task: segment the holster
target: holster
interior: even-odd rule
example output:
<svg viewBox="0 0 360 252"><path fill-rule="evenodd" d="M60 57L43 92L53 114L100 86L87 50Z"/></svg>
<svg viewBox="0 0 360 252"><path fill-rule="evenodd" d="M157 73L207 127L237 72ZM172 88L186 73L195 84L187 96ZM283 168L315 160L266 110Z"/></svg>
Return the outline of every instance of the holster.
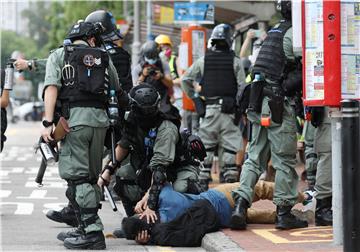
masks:
<svg viewBox="0 0 360 252"><path fill-rule="evenodd" d="M197 97L192 99L194 103L195 107L195 109L197 113L200 117L204 117L205 116L206 108L204 101L199 97Z"/></svg>
<svg viewBox="0 0 360 252"><path fill-rule="evenodd" d="M262 104L263 96L263 89L266 83L264 82L266 81L256 81L251 84L250 92L249 105L249 110L259 113L261 113Z"/></svg>
<svg viewBox="0 0 360 252"><path fill-rule="evenodd" d="M270 99L268 102L269 107L271 112L271 120L276 123L278 124L282 124L283 119L284 105L284 96L280 94L274 92L271 88L272 87L265 87L264 90L264 95L269 97Z"/></svg>
<svg viewBox="0 0 360 252"><path fill-rule="evenodd" d="M271 117L272 121L278 124L282 124L283 119L284 103L284 98L280 96L273 96L268 102L269 107L271 112Z"/></svg>
<svg viewBox="0 0 360 252"><path fill-rule="evenodd" d="M251 88L251 84L244 84L246 85L242 85L237 94L237 106L236 113L243 114L245 114L249 106L250 92Z"/></svg>
<svg viewBox="0 0 360 252"><path fill-rule="evenodd" d="M236 102L235 98L231 97L222 97L221 112L227 114L233 114L235 111Z"/></svg>

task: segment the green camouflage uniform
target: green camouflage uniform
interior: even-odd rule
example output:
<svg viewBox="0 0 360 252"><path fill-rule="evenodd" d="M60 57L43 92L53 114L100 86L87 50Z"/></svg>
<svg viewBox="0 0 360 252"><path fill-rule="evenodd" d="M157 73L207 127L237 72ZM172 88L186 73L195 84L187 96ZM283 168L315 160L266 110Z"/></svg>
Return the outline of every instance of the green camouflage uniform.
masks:
<svg viewBox="0 0 360 252"><path fill-rule="evenodd" d="M314 189L314 187L316 179L316 175L318 158L314 148L314 143L315 127L309 122L311 121L305 121L303 132L305 144L305 166L307 181L309 189Z"/></svg>
<svg viewBox="0 0 360 252"><path fill-rule="evenodd" d="M317 170L316 175L315 190L317 193L315 197L318 199L324 199L332 196L332 160L331 137L331 121L328 115L330 110L325 106L325 115L322 123L315 129L314 138L314 149L318 156Z"/></svg>
<svg viewBox="0 0 360 252"><path fill-rule="evenodd" d="M221 104L214 104L212 105L206 105L206 110L205 117L201 120L198 134L205 146L207 154L207 156L204 161L204 166L201 170L199 180L209 180L211 175L211 170L214 153L216 146L221 150L221 163L223 166L225 180L237 180L238 173L235 162L235 154L242 149L242 137L239 127L234 124L234 114L221 113ZM200 83L204 73L204 57L201 57L187 70L182 78L182 86L185 93L191 98L195 98L195 91L193 86L193 82L196 81ZM238 89L245 81L245 75L241 61L238 57L234 57L234 62L233 64L235 77L238 84ZM222 98L220 97L205 97L205 99L210 98ZM221 83L219 83L219 89L221 89Z"/></svg>
<svg viewBox="0 0 360 252"><path fill-rule="evenodd" d="M271 124L268 128L260 125L261 116L270 116L270 109L268 104L269 98L265 96L262 102L262 107L261 114L251 111L248 114L248 118L252 125L252 138L249 144L248 158L245 162L242 169L240 181L241 187L231 193L236 201L240 196L251 204L254 194L254 187L271 156L272 164L276 171L275 182L275 187L273 201L276 206L292 206L296 204L297 200L297 192L298 176L295 169L296 163L297 142L296 129L296 116L288 98L285 98L284 103L283 121L281 125L274 123L271 119ZM292 46L292 28L289 28L284 36L283 43L283 47L286 58L294 61L295 57ZM269 79L267 83L271 83Z"/></svg>
<svg viewBox="0 0 360 252"><path fill-rule="evenodd" d="M101 190L96 183L102 167L102 156L105 136L107 128L109 125L109 120L105 110L88 107L75 107L70 109L70 116L68 120L70 131L61 142L61 147L59 151L59 173L61 178L67 180L88 179L88 183L83 183L76 186L75 200L81 209L90 208L98 208L100 202ZM51 85L58 87L59 92L62 85L61 80L61 71L64 65L64 48L59 48L52 52L47 61L44 88ZM95 218L96 222L89 225L85 225L85 233L103 230L103 225L100 219L96 213L83 213L80 211L82 222L90 218ZM116 71L110 60L108 69L110 84L115 90L119 90L119 85Z"/></svg>
<svg viewBox="0 0 360 252"><path fill-rule="evenodd" d="M182 165L175 167L172 166L175 158L176 145L179 140L179 132L177 127L171 121L164 120L157 129L157 134L154 143L153 150L153 154L148 165L150 168L159 166L166 167L166 172L169 180L169 174L175 175L175 178L171 178L174 190L184 193L188 191L189 181L198 181L198 167L191 165ZM137 135L136 144L132 144L132 140L128 140L126 135L120 142L120 146L126 149L130 149L130 164L125 165L118 169L116 174L117 178L117 187L116 191L122 200L126 211L128 215L134 214L133 209L136 203L142 198L145 193L145 190L141 188L137 182L137 177L136 172L142 167L144 158L139 155L144 150L139 146L143 146L144 139L147 135L149 133L137 126L136 135Z"/></svg>

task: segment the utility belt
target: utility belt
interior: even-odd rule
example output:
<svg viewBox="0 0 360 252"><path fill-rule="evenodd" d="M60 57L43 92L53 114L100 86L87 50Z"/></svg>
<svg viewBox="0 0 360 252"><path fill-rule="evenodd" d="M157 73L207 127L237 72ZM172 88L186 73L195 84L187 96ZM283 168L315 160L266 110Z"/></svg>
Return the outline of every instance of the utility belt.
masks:
<svg viewBox="0 0 360 252"><path fill-rule="evenodd" d="M253 82L251 85L250 93L249 106L249 111L253 111L258 113L262 113L262 103L265 96L269 97L268 105L270 109L271 115L271 120L278 124L282 124L283 119L284 103L284 93L280 85L274 85L267 83L263 78L262 80ZM267 118L262 118L261 124L264 126L270 126L270 117L265 117Z"/></svg>
<svg viewBox="0 0 360 252"><path fill-rule="evenodd" d="M106 110L106 103L102 101L96 100L81 100L71 101L71 99L67 99L61 100L59 98L56 102L55 114L54 118L60 118L61 116L68 120L70 116L70 110L71 108L80 107L88 107L102 109Z"/></svg>
<svg viewBox="0 0 360 252"><path fill-rule="evenodd" d="M236 101L235 97L231 97L223 96L225 97L217 98L209 98L205 100L205 104L206 106L211 105L220 105L221 107L221 112L227 114L234 114L235 112L236 105Z"/></svg>
<svg viewBox="0 0 360 252"><path fill-rule="evenodd" d="M95 184L97 183L97 179L95 178L91 180L88 178L79 178L81 179L69 180L71 179L66 180L68 184L68 186L76 186L82 184L88 183L91 184Z"/></svg>

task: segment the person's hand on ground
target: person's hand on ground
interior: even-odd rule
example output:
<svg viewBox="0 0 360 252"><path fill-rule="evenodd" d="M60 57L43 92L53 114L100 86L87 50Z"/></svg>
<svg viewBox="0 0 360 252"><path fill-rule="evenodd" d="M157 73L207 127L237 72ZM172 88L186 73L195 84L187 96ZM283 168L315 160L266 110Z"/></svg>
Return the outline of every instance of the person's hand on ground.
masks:
<svg viewBox="0 0 360 252"><path fill-rule="evenodd" d="M147 244L150 239L150 235L147 230L142 230L144 231L140 231L136 237L135 240L137 243L142 244L142 245Z"/></svg>

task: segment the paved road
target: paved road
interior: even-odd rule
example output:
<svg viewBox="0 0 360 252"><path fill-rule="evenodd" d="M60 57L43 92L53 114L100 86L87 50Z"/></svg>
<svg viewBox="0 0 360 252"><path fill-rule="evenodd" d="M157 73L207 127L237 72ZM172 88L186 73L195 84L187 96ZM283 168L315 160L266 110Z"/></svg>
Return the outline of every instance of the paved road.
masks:
<svg viewBox="0 0 360 252"><path fill-rule="evenodd" d="M2 251L61 251L66 250L61 242L56 239L56 235L60 232L71 228L63 224L52 222L45 217L45 213L50 209L59 209L63 207L67 201L64 193L66 189L66 183L59 178L56 166L48 167L45 174L43 187L38 187L34 181L40 162L40 154L34 154L33 145L38 141L40 124L39 122L20 122L16 124L9 124L7 134L8 140L3 151L0 155L1 164L0 175L0 223L1 231L0 242ZM128 241L124 239L110 239L106 239L108 251L205 251L201 248L175 248L152 246L141 246L137 245L132 241ZM117 203L120 212L113 212L110 208L109 202L103 202L103 207L99 213L105 226L104 233L111 233L115 227L119 226L124 215L124 212L120 202Z"/></svg>

